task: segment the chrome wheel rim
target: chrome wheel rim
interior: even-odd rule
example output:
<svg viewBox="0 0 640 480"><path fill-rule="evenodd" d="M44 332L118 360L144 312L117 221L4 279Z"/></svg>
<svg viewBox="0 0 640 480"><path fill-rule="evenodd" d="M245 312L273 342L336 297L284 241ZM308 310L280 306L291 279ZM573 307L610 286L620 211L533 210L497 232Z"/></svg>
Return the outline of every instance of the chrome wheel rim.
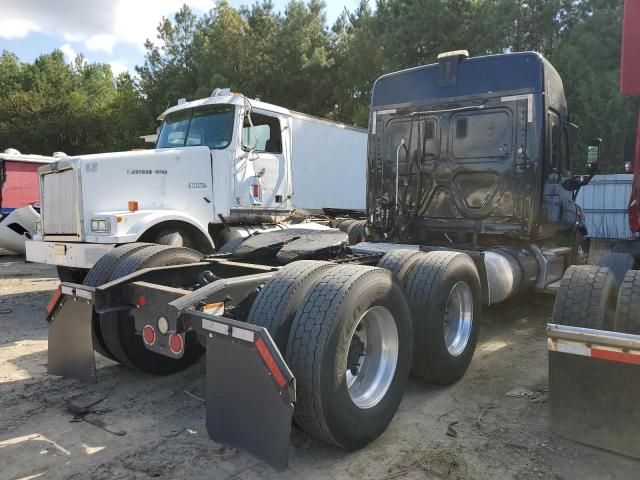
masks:
<svg viewBox="0 0 640 480"><path fill-rule="evenodd" d="M453 287L450 292L447 302L445 315L444 332L445 344L450 355L457 356L461 354L465 349L467 345L471 334L473 319L473 296L469 285L463 281L458 281Z"/></svg>
<svg viewBox="0 0 640 480"><path fill-rule="evenodd" d="M351 333L349 350L345 366L347 390L351 399L356 406L362 409L367 409L376 406L385 396L394 378L397 365L399 346L398 332L394 317L386 307L380 306L374 306L366 311L359 319Z"/></svg>

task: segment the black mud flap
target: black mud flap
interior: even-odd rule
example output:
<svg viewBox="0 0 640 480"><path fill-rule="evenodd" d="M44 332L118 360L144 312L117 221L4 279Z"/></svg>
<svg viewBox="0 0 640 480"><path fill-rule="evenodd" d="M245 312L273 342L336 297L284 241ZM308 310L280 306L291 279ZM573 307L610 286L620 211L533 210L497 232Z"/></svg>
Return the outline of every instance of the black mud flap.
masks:
<svg viewBox="0 0 640 480"><path fill-rule="evenodd" d="M547 329L549 353L549 392L551 428L557 434L577 442L601 448L640 459L640 443L637 436L640 431L640 408L638 400L640 396L640 336L550 324Z"/></svg>
<svg viewBox="0 0 640 480"><path fill-rule="evenodd" d="M288 466L291 426L295 397L295 380L272 339L265 329L222 317L197 313L202 317L202 328L207 334L206 424L209 435L215 442L245 450L277 470L285 470Z"/></svg>
<svg viewBox="0 0 640 480"><path fill-rule="evenodd" d="M94 315L92 302L93 288L85 287L76 289L75 285L62 283L61 293L50 308L48 338L48 374L74 378L88 382L96 382L95 356L93 348L92 331L92 316Z"/></svg>

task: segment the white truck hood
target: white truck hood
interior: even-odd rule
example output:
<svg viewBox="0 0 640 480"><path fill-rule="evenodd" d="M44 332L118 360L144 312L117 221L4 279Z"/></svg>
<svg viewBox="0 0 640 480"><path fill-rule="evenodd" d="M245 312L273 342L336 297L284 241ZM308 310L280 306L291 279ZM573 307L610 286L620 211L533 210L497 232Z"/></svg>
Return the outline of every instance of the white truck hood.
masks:
<svg viewBox="0 0 640 480"><path fill-rule="evenodd" d="M72 224L82 224L77 233L78 241L91 232L91 219L102 215L127 212L130 200L137 202L139 212L168 210L184 212L205 227L214 214L212 191L212 153L207 146L109 153L68 158L41 169L43 220L45 235L61 235L69 232L55 232L56 228L68 230ZM67 171L65 179L47 179L48 175L62 175L69 166L73 167L74 175ZM78 218L60 218L57 224L50 221L56 217L73 214Z"/></svg>
<svg viewBox="0 0 640 480"><path fill-rule="evenodd" d="M211 185L211 153L208 147L191 147L178 149L162 149L89 155L75 158L78 164L82 189L82 205L85 212L127 211L129 201L137 201L140 210L179 209L190 211L197 210L208 204L207 212L211 212L211 207L203 198Z"/></svg>

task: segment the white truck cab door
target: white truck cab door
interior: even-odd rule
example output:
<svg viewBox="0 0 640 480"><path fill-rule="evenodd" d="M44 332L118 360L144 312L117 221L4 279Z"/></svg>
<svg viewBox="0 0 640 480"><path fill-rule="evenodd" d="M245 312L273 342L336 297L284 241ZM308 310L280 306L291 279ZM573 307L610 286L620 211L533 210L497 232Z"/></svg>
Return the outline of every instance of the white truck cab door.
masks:
<svg viewBox="0 0 640 480"><path fill-rule="evenodd" d="M253 110L251 114L251 121L245 116L242 126L240 147L235 162L234 208L238 209L269 210L289 210L291 206L289 173L290 144L288 136L290 129L285 126L286 119L271 112Z"/></svg>

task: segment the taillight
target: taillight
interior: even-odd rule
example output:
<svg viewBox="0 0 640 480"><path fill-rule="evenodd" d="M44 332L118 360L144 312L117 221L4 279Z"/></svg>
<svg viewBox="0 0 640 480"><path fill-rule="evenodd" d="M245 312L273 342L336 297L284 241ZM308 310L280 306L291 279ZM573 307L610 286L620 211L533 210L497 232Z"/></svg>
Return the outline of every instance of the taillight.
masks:
<svg viewBox="0 0 640 480"><path fill-rule="evenodd" d="M169 348L172 354L177 355L183 354L184 346L184 342L183 337L179 334L171 334L169 337Z"/></svg>
<svg viewBox="0 0 640 480"><path fill-rule="evenodd" d="M143 339L146 344L150 346L151 346L155 343L156 339L156 335L155 330L151 325L146 325L143 330Z"/></svg>

